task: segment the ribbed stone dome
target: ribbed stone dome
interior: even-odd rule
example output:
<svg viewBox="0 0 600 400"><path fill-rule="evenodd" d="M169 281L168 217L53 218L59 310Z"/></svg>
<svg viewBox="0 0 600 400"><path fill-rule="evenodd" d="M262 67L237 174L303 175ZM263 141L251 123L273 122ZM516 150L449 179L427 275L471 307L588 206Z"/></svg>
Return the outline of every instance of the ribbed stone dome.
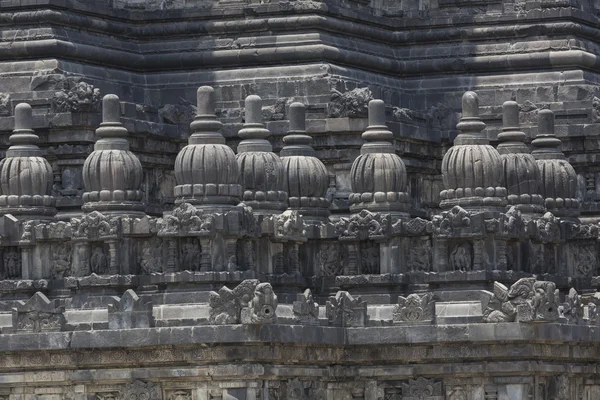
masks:
<svg viewBox="0 0 600 400"><path fill-rule="evenodd" d="M502 164L504 176L505 187L507 188L509 205L516 204L517 199L510 196L533 196L542 199L539 193L539 186L540 174L538 166L534 158L530 154L528 158L523 154L511 154L502 155Z"/></svg>
<svg viewBox="0 0 600 400"><path fill-rule="evenodd" d="M519 130L519 107L517 102L508 101L503 104L503 130L498 136L499 141L498 150L501 156L504 185L507 190L508 207L516 206L522 212L529 214L540 214L544 213L543 199L539 192L540 171L534 157L529 153L529 149L525 143L526 137L525 133Z"/></svg>
<svg viewBox="0 0 600 400"><path fill-rule="evenodd" d="M56 213L54 206L55 201L51 194L53 179L52 168L45 158L41 157L41 151L37 145L38 137L32 129L32 110L30 104L20 103L15 108L15 129L9 139L11 145L7 151L6 158L0 162L0 215L7 214L34 219L53 217Z"/></svg>
<svg viewBox="0 0 600 400"><path fill-rule="evenodd" d="M296 210L307 219L324 219L329 216L329 202L325 197L329 182L328 172L323 162L315 156L315 152L311 145L313 140L305 131L305 106L300 103L292 103L289 108L290 127L288 133L283 139L285 145L280 153L284 172L285 185L288 195L289 209Z"/></svg>
<svg viewBox="0 0 600 400"><path fill-rule="evenodd" d="M246 98L245 103L246 122L238 134L243 140L239 143L236 158L240 173L243 190L243 202L253 208L253 212L270 214L285 210L288 206L285 188L285 182L283 164L280 158L272 152L272 146L266 139L270 133L262 123L262 101L259 96L251 95Z"/></svg>
<svg viewBox="0 0 600 400"><path fill-rule="evenodd" d="M350 174L352 190L349 199L352 204L350 208L354 213L361 210L398 212L404 214L408 211L408 204L409 198L406 192L407 180L406 168L401 158L395 154L395 150L391 142L393 135L385 124L385 103L381 100L371 100L369 104L369 125L361 137L367 142L361 147L361 153L353 163Z"/></svg>
<svg viewBox="0 0 600 400"><path fill-rule="evenodd" d="M579 213L580 201L576 198L577 190L577 175L574 169L566 159L561 149L561 141L554 134L554 113L550 110L541 110L538 114L538 134L532 142L534 149L532 153L536 160L540 171L540 193L544 198L544 205L548 211L559 217L577 217Z"/></svg>
<svg viewBox="0 0 600 400"><path fill-rule="evenodd" d="M565 199L574 198L576 194L577 184L577 176L575 170L567 160L540 160L538 162L541 173L541 191L545 198L561 198Z"/></svg>
<svg viewBox="0 0 600 400"><path fill-rule="evenodd" d="M237 161L244 186L244 200L252 200L247 198L248 192L278 192L284 189L284 173L283 164L280 158L275 154L271 152L245 152L237 155Z"/></svg>
<svg viewBox="0 0 600 400"><path fill-rule="evenodd" d="M111 197L104 198L100 193L97 198L95 192L134 191L136 195L130 194L125 197L129 200L141 200L142 196L142 192L138 190L141 186L143 177L141 164L138 158L131 151L115 150L94 150L87 158L83 167L83 177L84 183L88 196L84 196L84 200L94 201L103 200L108 201L112 199Z"/></svg>
<svg viewBox="0 0 600 400"><path fill-rule="evenodd" d="M486 127L479 117L477 94L473 92L466 92L462 99L463 115L457 127L461 132L455 140L453 145L446 153L442 161L442 170L443 182L446 189L440 193L442 208L451 208L457 205L467 208L474 208L478 210L483 206L490 207L496 207L499 212L506 204L506 190L503 185L502 164L500 155L496 149L490 145L488 139L480 133Z"/></svg>
<svg viewBox="0 0 600 400"><path fill-rule="evenodd" d="M469 196L494 196L496 187L500 186L502 179L502 162L499 153L490 145L455 145L449 149L442 161L442 166L443 182L448 191L463 189L463 193L458 197ZM473 189L465 192L464 189ZM485 194L486 190L490 194Z"/></svg>
<svg viewBox="0 0 600 400"><path fill-rule="evenodd" d="M143 179L143 173L142 166L139 160L129 149L129 145L126 138L128 134L127 129L123 127L119 120L120 114L120 105L119 98L114 95L108 95L103 98L103 121L95 133L100 137L95 144L94 150L86 159L83 166L82 173L85 189L83 196L84 204L81 208L86 212L97 211L101 212L128 215L143 215L144 205L141 201L143 197L143 193L140 189Z"/></svg>
<svg viewBox="0 0 600 400"><path fill-rule="evenodd" d="M407 181L406 168L401 158L397 155L393 153L368 153L359 155L353 164L351 170L352 189L354 193L377 192L402 192L406 190Z"/></svg>
<svg viewBox="0 0 600 400"><path fill-rule="evenodd" d="M206 86L198 88L197 95L198 113L190 126L193 133L189 140L189 144L180 151L175 162L175 176L177 185L174 189L176 203L190 203L202 208L228 208L236 205L240 202L242 193L239 170L235 155L232 149L225 144L225 140L220 132L222 125L216 118L215 113L216 98L214 88Z"/></svg>

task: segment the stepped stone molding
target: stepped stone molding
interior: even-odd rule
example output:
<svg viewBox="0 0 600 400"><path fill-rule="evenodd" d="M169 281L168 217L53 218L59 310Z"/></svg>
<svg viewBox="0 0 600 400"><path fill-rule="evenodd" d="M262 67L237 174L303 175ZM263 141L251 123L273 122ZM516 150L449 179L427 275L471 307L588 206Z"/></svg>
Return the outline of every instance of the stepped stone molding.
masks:
<svg viewBox="0 0 600 400"><path fill-rule="evenodd" d="M56 213L55 202L52 192L53 173L50 165L46 159L42 157L42 153L38 145L39 138L32 129L33 119L31 105L24 103L20 103L14 108L15 124L13 132L9 139L10 146L6 152L6 156L0 163L0 215L10 214L22 219L53 219Z"/></svg>
<svg viewBox="0 0 600 400"><path fill-rule="evenodd" d="M239 170L233 150L225 144L225 139L220 132L222 123L216 119L215 112L216 95L213 87L203 86L197 90L197 114L190 126L192 133L187 145L179 152L175 161L175 175L177 183L174 190L176 204L187 203L195 205L199 208L209 210L213 209L226 211L239 204L242 194Z"/></svg>
<svg viewBox="0 0 600 400"><path fill-rule="evenodd" d="M353 193L348 197L351 203L350 210L356 213L362 210L388 212L400 216L408 216L408 205L409 197L406 192L407 182L406 168L401 158L395 154L395 150L391 142L393 138L392 132L388 130L385 124L385 103L381 100L371 100L368 104L369 125L361 137L367 142L361 148L361 155L353 162L350 174Z"/></svg>
<svg viewBox="0 0 600 400"><path fill-rule="evenodd" d="M103 120L95 134L100 137L94 145L94 150L86 159L82 170L85 189L83 196L84 204L81 208L86 212L98 211L104 213L137 216L143 216L145 206L142 201L143 195L141 188L143 177L142 167L138 157L129 150L129 144L127 140L128 131L119 120L121 109L119 98L114 95L105 95L102 102L102 112Z"/></svg>
<svg viewBox="0 0 600 400"><path fill-rule="evenodd" d="M485 124L479 116L479 100L477 94L473 92L466 92L462 98L462 106L463 114L457 127L461 132L455 140L453 145L444 156L442 163L442 173L445 189L440 194L441 199L440 208L449 209L457 205L467 209L487 209L493 211L502 209L506 204L506 198L507 192L502 179L502 161L500 155L496 149L489 145L489 140L481 133L485 128Z"/></svg>
<svg viewBox="0 0 600 400"><path fill-rule="evenodd" d="M541 175L540 187L546 209L557 217L574 218L579 216L580 201L577 197L577 176L575 170L566 159L561 148L561 140L557 138L554 131L555 119L554 113L550 110L541 110L538 114L539 120L539 133L532 142L534 149L532 153L538 164Z"/></svg>
<svg viewBox="0 0 600 400"><path fill-rule="evenodd" d="M503 102L503 125L502 132L497 136L500 143L497 148L502 160L504 183L507 193L508 208L515 206L521 212L526 215L534 214L540 216L544 211L544 200L539 193L540 171L535 159L530 153L529 149L525 142L527 135L519 130L519 104L513 101Z"/></svg>
<svg viewBox="0 0 600 400"><path fill-rule="evenodd" d="M329 183L329 176L326 168L322 161L318 159L312 145L312 138L306 134L305 107L302 103L295 102L290 105L288 114L290 123L288 134L283 139L285 144L280 153L286 181L286 189L288 193L289 210L296 210L308 221L325 221L330 214L329 208L330 202L325 198Z"/></svg>
<svg viewBox="0 0 600 400"><path fill-rule="evenodd" d="M288 195L285 189L285 180L283 163L279 157L272 152L272 146L266 139L270 134L262 123L262 99L258 96L252 95L245 98L245 122L238 134L243 140L239 143L236 158L242 179L243 195L243 202L252 208L254 212L259 213L272 214L286 209Z"/></svg>

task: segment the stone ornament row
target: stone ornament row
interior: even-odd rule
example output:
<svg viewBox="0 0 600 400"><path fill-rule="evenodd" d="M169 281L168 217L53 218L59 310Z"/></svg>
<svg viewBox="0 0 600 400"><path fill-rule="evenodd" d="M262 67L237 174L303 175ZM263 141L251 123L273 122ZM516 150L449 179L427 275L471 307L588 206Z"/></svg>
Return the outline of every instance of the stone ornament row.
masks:
<svg viewBox="0 0 600 400"><path fill-rule="evenodd" d="M231 290L225 285L217 292L210 292L208 301L209 317L205 323L209 325L229 325L236 324L255 325L281 323L320 326L355 327L366 327L371 324L366 301L345 291L339 291L328 299L324 308L324 319L320 312L320 308L309 289L298 295L292 306L293 319L277 317L278 299L270 283L262 283L256 279L247 279ZM570 324L600 325L600 298L592 296L585 305L576 289L571 289L563 302L555 283L548 281L540 281L533 278L522 278L508 288L499 282L494 282L494 293L489 295L487 306L480 321L473 322L560 322ZM73 330L72 325L69 329L65 317L65 307L57 304L57 300L51 301L41 292L36 292L27 302L19 301L12 311L13 333ZM120 298L115 297L108 307L108 329L150 328L155 326L152 301L137 294L130 288ZM436 323L436 298L434 293L417 293L399 297L389 324L409 324ZM387 321L372 321L380 326Z"/></svg>

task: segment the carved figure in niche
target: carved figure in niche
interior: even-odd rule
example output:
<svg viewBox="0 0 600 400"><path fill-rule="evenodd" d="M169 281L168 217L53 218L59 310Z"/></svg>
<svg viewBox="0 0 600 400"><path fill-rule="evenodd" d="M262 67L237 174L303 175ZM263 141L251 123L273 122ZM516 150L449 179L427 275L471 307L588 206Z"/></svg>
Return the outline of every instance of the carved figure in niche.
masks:
<svg viewBox="0 0 600 400"><path fill-rule="evenodd" d="M17 249L13 248L5 248L3 253L3 257L4 275L5 279L17 279L21 277L21 257L20 253Z"/></svg>
<svg viewBox="0 0 600 400"><path fill-rule="evenodd" d="M452 270L457 271L468 271L472 270L472 249L471 245L467 243L463 243L455 247L450 256L450 265Z"/></svg>
<svg viewBox="0 0 600 400"><path fill-rule="evenodd" d="M68 197L74 197L78 195L81 191L83 187L82 179L82 174L80 169L66 168L62 170L61 179L61 184L62 188L60 191L60 195Z"/></svg>
<svg viewBox="0 0 600 400"><path fill-rule="evenodd" d="M412 238L410 243L409 254L409 258L408 267L410 271L430 271L431 267L431 251L430 242L428 237L420 238Z"/></svg>
<svg viewBox="0 0 600 400"><path fill-rule="evenodd" d="M70 275L71 269L71 257L72 253L71 246L68 242L65 242L52 247L53 251L53 260L52 267L53 277L57 278L61 278Z"/></svg>
<svg viewBox="0 0 600 400"><path fill-rule="evenodd" d="M140 270L141 273L150 274L162 271L162 248L161 244L159 240L155 238L152 239L141 242L141 248L139 260Z"/></svg>
<svg viewBox="0 0 600 400"><path fill-rule="evenodd" d="M321 269L323 276L334 276L341 275L343 271L343 268L341 256L341 251L340 244L336 242L326 242L321 244L320 253Z"/></svg>
<svg viewBox="0 0 600 400"><path fill-rule="evenodd" d="M196 271L200 271L201 265L201 250L199 245L197 241L193 239L188 239L181 244L181 270Z"/></svg>
<svg viewBox="0 0 600 400"><path fill-rule="evenodd" d="M371 242L361 242L361 248L360 252L361 256L361 272L364 274L378 274L380 270L379 255L379 244Z"/></svg>
<svg viewBox="0 0 600 400"><path fill-rule="evenodd" d="M96 246L93 251L91 256L90 261L91 272L100 275L106 274L108 270L108 260L105 254L104 249L100 246Z"/></svg>

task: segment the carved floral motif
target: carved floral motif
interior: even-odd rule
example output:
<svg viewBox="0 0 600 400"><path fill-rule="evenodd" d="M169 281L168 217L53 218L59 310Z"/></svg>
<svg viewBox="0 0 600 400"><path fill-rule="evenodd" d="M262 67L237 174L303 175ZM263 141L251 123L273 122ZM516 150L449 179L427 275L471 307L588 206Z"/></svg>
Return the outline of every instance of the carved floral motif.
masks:
<svg viewBox="0 0 600 400"><path fill-rule="evenodd" d="M288 210L280 214L279 214L274 217L276 235L281 237L305 241L306 232L304 229L304 221L297 211Z"/></svg>
<svg viewBox="0 0 600 400"><path fill-rule="evenodd" d="M388 234L390 219L389 214L373 213L367 210L363 210L359 213L355 214L348 218L342 217L336 225L336 230L341 239L356 239L377 238L386 236Z"/></svg>
<svg viewBox="0 0 600 400"><path fill-rule="evenodd" d="M209 297L209 322L212 324L238 324L241 320L242 309L251 306L252 310L248 311L248 320L255 318L259 320L264 317L266 319L275 318L275 309L277 306L277 300L270 286L261 286L259 291L256 290L260 283L257 279L249 279L243 281L232 290L224 286L217 292L210 292ZM264 311L269 308L268 316Z"/></svg>
<svg viewBox="0 0 600 400"><path fill-rule="evenodd" d="M420 377L414 380L410 380L406 383L402 383L402 399L417 400L441 400L442 398L442 382L431 379L427 379L423 377Z"/></svg>
<svg viewBox="0 0 600 400"><path fill-rule="evenodd" d="M205 213L188 203L182 203L174 209L172 213L164 216L163 223L163 228L160 233L163 235L181 235L204 236L211 235L215 228L215 219L213 215Z"/></svg>
<svg viewBox="0 0 600 400"><path fill-rule="evenodd" d="M509 288L498 282L494 282L494 295L490 300L487 308L482 315L485 322L508 322L555 321L559 316L558 310L559 293L554 283L547 281L538 281L534 278L522 278Z"/></svg>
<svg viewBox="0 0 600 400"><path fill-rule="evenodd" d="M434 302L432 293L420 294L413 293L406 297L398 296L398 303L394 309L393 318L393 322L423 322L432 321Z"/></svg>
<svg viewBox="0 0 600 400"><path fill-rule="evenodd" d="M120 221L118 217L111 218L102 214L98 211L94 211L86 214L78 219L75 218L71 220L71 223L73 231L73 236L76 238L81 238L91 240L97 240L104 237L111 237L117 235Z"/></svg>
<svg viewBox="0 0 600 400"><path fill-rule="evenodd" d="M368 102L374 98L369 88L358 88L342 93L332 88L331 99L328 105L328 117L333 118L347 117L352 118L366 118L368 115Z"/></svg>
<svg viewBox="0 0 600 400"><path fill-rule="evenodd" d="M58 307L41 292L37 292L26 302L18 301L16 306L12 310L12 318L13 328L17 331L35 332L50 331L61 331L65 324L64 307Z"/></svg>
<svg viewBox="0 0 600 400"><path fill-rule="evenodd" d="M162 390L160 384L156 384L151 382L144 382L137 380L133 382L126 385L123 389L120 394L120 399L127 400L162 400Z"/></svg>
<svg viewBox="0 0 600 400"><path fill-rule="evenodd" d="M362 301L359 296L354 297L346 291L338 291L336 295L330 297L326 304L326 315L330 324L346 327L363 327L367 325L368 320L367 309L367 305L366 301Z"/></svg>
<svg viewBox="0 0 600 400"><path fill-rule="evenodd" d="M340 244L337 242L331 242L327 242L321 243L319 252L321 264L321 271L324 276L334 276L341 275L343 271L343 266L342 261Z"/></svg>

